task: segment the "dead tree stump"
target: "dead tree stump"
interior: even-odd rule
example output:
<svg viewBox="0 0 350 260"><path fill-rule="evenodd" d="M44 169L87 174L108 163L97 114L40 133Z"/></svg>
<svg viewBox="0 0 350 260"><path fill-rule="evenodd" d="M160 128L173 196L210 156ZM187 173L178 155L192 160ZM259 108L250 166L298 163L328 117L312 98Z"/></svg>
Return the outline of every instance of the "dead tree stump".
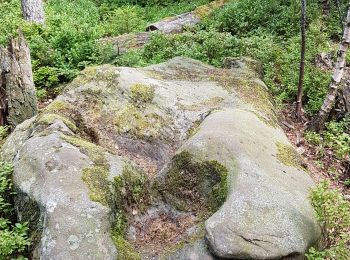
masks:
<svg viewBox="0 0 350 260"><path fill-rule="evenodd" d="M30 51L22 33L19 33L19 37L11 39L7 47L0 47L0 125L9 125L12 129L24 121L36 115L38 111L36 93L33 78L30 54Z"/></svg>

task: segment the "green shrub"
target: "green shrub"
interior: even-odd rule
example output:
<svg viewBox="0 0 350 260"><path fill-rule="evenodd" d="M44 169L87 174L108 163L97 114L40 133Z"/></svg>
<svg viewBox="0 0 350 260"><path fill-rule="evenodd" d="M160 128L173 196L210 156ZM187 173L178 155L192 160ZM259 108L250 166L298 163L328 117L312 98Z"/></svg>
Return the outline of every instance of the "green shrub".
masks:
<svg viewBox="0 0 350 260"><path fill-rule="evenodd" d="M176 35L167 35L160 33L154 33L151 38L151 39L145 46L143 54L143 58L150 63L158 63L177 56L184 56L200 60L207 63L218 66L221 66L224 58L228 56L235 56L239 53L240 41L228 34L214 31L207 31L199 30L201 31L187 32Z"/></svg>
<svg viewBox="0 0 350 260"><path fill-rule="evenodd" d="M0 126L0 141L4 140L8 135L9 133L9 127L7 126Z"/></svg>
<svg viewBox="0 0 350 260"><path fill-rule="evenodd" d="M59 83L59 77L58 68L44 66L37 68L34 72L34 80L37 88L45 88L49 89L55 86Z"/></svg>
<svg viewBox="0 0 350 260"><path fill-rule="evenodd" d="M323 259L345 260L350 258L350 250L349 245L350 241L350 237L349 233L350 229L350 203L344 199L340 191L336 189L331 189L328 181L322 181L311 191L310 198L316 214L316 217L320 224L322 229L322 239L320 242L319 249L311 248L306 256L309 260Z"/></svg>
<svg viewBox="0 0 350 260"><path fill-rule="evenodd" d="M117 8L108 14L108 17L104 27L105 27L105 35L111 36L112 35L118 35L142 30L146 27L143 18L140 13L139 10L135 7L126 6L126 7Z"/></svg>
<svg viewBox="0 0 350 260"><path fill-rule="evenodd" d="M18 253L24 252L29 244L27 232L28 232L28 227L26 223L22 224L18 223L14 224L13 225L11 220L14 219L14 215L12 203L13 187L12 180L12 174L13 168L11 164L0 163L0 259L6 259L9 257L18 255Z"/></svg>
<svg viewBox="0 0 350 260"><path fill-rule="evenodd" d="M314 132L305 132L305 139L310 143L317 146L322 149L325 147L332 148L336 157L340 159L346 158L350 153L350 134L348 133L348 129L350 122L350 117L347 117L342 120L338 122L333 121L326 123L325 130L319 134Z"/></svg>
<svg viewBox="0 0 350 260"><path fill-rule="evenodd" d="M6 1L0 1L0 21L1 19L0 26L0 45L4 45L7 44L9 37L16 34L19 27L19 26L23 24L22 18L21 14L20 1L14 0L8 0Z"/></svg>
<svg viewBox="0 0 350 260"><path fill-rule="evenodd" d="M245 37L263 33L264 32L286 37L294 36L299 33L300 15L300 2L288 0L274 0L267 2L264 0L236 0L229 3L222 9L218 10L208 22L209 25L221 31L233 33L231 34ZM314 17L317 0L312 0L308 2L308 17Z"/></svg>
<svg viewBox="0 0 350 260"><path fill-rule="evenodd" d="M308 142L314 145L318 145L317 146L321 144L322 140L322 138L320 134L314 132L310 132L306 131L304 136L307 142Z"/></svg>

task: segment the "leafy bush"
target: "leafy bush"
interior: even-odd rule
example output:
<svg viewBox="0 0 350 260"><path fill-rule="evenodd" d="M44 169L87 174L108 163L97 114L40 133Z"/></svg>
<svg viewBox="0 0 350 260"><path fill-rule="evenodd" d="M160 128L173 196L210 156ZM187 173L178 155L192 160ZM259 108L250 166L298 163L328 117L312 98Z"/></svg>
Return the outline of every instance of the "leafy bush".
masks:
<svg viewBox="0 0 350 260"><path fill-rule="evenodd" d="M145 23L143 20L143 18L139 12L139 10L135 7L126 6L126 7L117 8L108 14L107 21L105 25L105 35L116 35L128 33L144 29L143 28Z"/></svg>
<svg viewBox="0 0 350 260"><path fill-rule="evenodd" d="M7 126L0 126L0 141L4 140L8 135L9 131L9 127Z"/></svg>
<svg viewBox="0 0 350 260"><path fill-rule="evenodd" d="M337 158L340 159L346 158L350 153L350 134L348 133L349 129L348 129L350 122L350 117L347 117L339 122L332 121L327 123L324 131L320 134L312 132L308 132L305 134L305 138L308 142L321 148L325 147L332 148Z"/></svg>
<svg viewBox="0 0 350 260"><path fill-rule="evenodd" d="M344 199L340 191L336 189L331 189L328 181L323 181L312 190L310 195L311 201L316 213L316 217L320 224L322 229L322 233L323 237L319 249L311 248L307 255L306 253L307 259L311 260L324 259L345 260L350 258L350 250L349 245L350 241L350 237L349 233L350 229L350 203Z"/></svg>
<svg viewBox="0 0 350 260"><path fill-rule="evenodd" d="M289 0L274 0L267 2L264 0L236 0L229 3L222 9L218 10L212 18L208 22L209 26L213 27L221 31L229 32L235 35L243 37L266 33L273 33L274 35L286 37L291 37L299 34L300 14L300 2ZM313 18L316 16L317 2L316 0L308 1L308 17Z"/></svg>
<svg viewBox="0 0 350 260"><path fill-rule="evenodd" d="M11 165L3 163L0 163L0 257L1 259L16 255L19 253L24 252L29 244L28 236L27 235L28 227L26 223L23 224L17 223L13 225L11 221L14 218L13 213L13 208L11 204L12 203L11 199L13 194L13 187L11 178L13 169Z"/></svg>
<svg viewBox="0 0 350 260"><path fill-rule="evenodd" d="M220 67L224 58L228 56L235 56L239 53L240 43L237 39L229 34L216 32L217 31L204 31L202 30L197 32L188 32L176 35L165 35L161 33L154 33L151 38L151 39L145 46L143 54L143 58L150 63L158 63L176 56L185 56L203 61Z"/></svg>
<svg viewBox="0 0 350 260"><path fill-rule="evenodd" d="M20 1L14 0L10 0L6 1L0 1L0 11L1 9L0 18L1 21L0 26L0 45L4 45L8 42L8 38L16 33L19 27L23 22L21 18L21 16Z"/></svg>

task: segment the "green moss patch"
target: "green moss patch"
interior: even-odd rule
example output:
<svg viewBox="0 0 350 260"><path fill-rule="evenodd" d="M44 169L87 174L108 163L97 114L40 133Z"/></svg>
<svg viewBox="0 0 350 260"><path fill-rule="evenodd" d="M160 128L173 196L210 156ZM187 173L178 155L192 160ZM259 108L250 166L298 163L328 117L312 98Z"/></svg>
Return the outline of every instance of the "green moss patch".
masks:
<svg viewBox="0 0 350 260"><path fill-rule="evenodd" d="M118 250L117 257L116 259L119 260L141 260L141 256L139 254L131 244L121 236L115 236L114 235L113 240Z"/></svg>
<svg viewBox="0 0 350 260"><path fill-rule="evenodd" d="M113 230L113 239L118 250L118 255L117 259L141 259L139 254L135 250L133 246L125 238L127 228L134 214L142 214L149 206L150 200L149 180L144 174L144 173L129 164L123 170L121 175L114 178L114 190L115 198L114 196L115 210L115 220Z"/></svg>
<svg viewBox="0 0 350 260"><path fill-rule="evenodd" d="M158 115L154 113L145 115L141 113L137 107L130 103L117 113L114 119L114 123L117 131L121 134L128 134L134 137L147 140L159 138L161 134L160 131L164 124L164 120Z"/></svg>
<svg viewBox="0 0 350 260"><path fill-rule="evenodd" d="M248 77L239 77L233 76L229 70L225 71L224 70L216 74L212 75L211 79L218 82L218 84L228 91L236 93L238 97L242 99L245 103L249 104L257 111L265 115L264 117L260 116L258 118L263 118L264 123L274 127L278 127L278 122L270 96L267 90L260 84L256 80L256 76L253 74L252 78Z"/></svg>
<svg viewBox="0 0 350 260"><path fill-rule="evenodd" d="M220 7L224 5L230 1L231 0L217 0L205 5L201 6L195 9L194 12L195 15L200 18L203 19L209 16L215 9Z"/></svg>
<svg viewBox="0 0 350 260"><path fill-rule="evenodd" d="M112 202L112 198L110 188L111 183L108 180L109 172L109 168L105 166L96 166L89 168L85 168L83 171L82 180L85 182L89 189L89 196L92 201L95 201L100 203L105 206L109 206Z"/></svg>
<svg viewBox="0 0 350 260"><path fill-rule="evenodd" d="M37 123L41 124L50 125L57 119L60 120L69 128L74 132L77 132L77 126L71 121L65 117L57 114L51 113L43 114L38 117Z"/></svg>
<svg viewBox="0 0 350 260"><path fill-rule="evenodd" d="M154 88L148 85L144 84L135 84L130 87L130 96L132 100L135 104L141 105L145 103L149 103L152 102L153 99L155 94Z"/></svg>
<svg viewBox="0 0 350 260"><path fill-rule="evenodd" d="M112 191L112 183L108 180L109 172L109 165L105 157L106 151L102 148L81 138L71 136L61 135L61 139L79 148L81 152L87 155L91 160L95 164L91 167L83 169L82 175L82 179L89 188L89 196L92 201L98 202L105 206L110 206L113 202Z"/></svg>
<svg viewBox="0 0 350 260"><path fill-rule="evenodd" d="M298 169L305 169L303 165L303 160L299 153L291 146L278 142L276 143L277 149L277 159L285 165L287 166L294 167Z"/></svg>
<svg viewBox="0 0 350 260"><path fill-rule="evenodd" d="M118 176L114 178L114 187L116 195L115 201L117 205L116 206L126 214L133 214L136 212L141 213L145 211L150 202L150 196L149 181L146 175L142 172L134 167L129 165L124 168L122 175Z"/></svg>
<svg viewBox="0 0 350 260"><path fill-rule="evenodd" d="M61 100L56 100L54 101L44 109L44 112L47 113L57 113L66 110L70 108L70 104L67 103Z"/></svg>
<svg viewBox="0 0 350 260"><path fill-rule="evenodd" d="M227 180L228 171L225 167L216 161L208 161L200 162L194 160L193 155L186 151L184 151L174 157L173 161L164 181L156 184L161 193L166 199L171 204L181 211L203 211L215 212L224 202L227 196L228 191Z"/></svg>
<svg viewBox="0 0 350 260"><path fill-rule="evenodd" d="M106 150L101 147L94 144L78 137L68 136L64 135L61 135L61 138L67 142L77 147L93 161L95 165L107 165L107 161L105 157Z"/></svg>

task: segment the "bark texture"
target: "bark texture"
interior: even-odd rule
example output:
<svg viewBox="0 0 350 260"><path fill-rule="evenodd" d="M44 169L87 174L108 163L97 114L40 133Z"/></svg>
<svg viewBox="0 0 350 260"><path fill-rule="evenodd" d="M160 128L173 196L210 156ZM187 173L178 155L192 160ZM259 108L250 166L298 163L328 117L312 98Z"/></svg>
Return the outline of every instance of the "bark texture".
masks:
<svg viewBox="0 0 350 260"><path fill-rule="evenodd" d="M298 92L297 98L296 115L298 120L302 119L301 118L302 110L302 100L303 84L304 78L305 64L305 60L306 40L306 0L302 0L301 24L301 52L300 69L299 73Z"/></svg>
<svg viewBox="0 0 350 260"><path fill-rule="evenodd" d="M337 59L328 92L323 104L318 114L311 123L309 128L314 131L318 131L323 130L325 122L328 118L331 111L334 105L338 92L338 87L342 79L345 65L345 61L346 55L350 42L350 3L346 19L344 31L342 40L339 49L337 56Z"/></svg>
<svg viewBox="0 0 350 260"><path fill-rule="evenodd" d="M44 12L43 4L42 0L23 0L21 1L22 5L22 11L23 17L25 20L39 24L43 24L45 23Z"/></svg>
<svg viewBox="0 0 350 260"><path fill-rule="evenodd" d="M153 31L157 30L167 34L172 33L178 33L182 32L184 27L187 26L193 26L199 23L200 22L200 18L195 15L194 13L190 12L189 13L185 13L174 17L168 18L159 22L151 24L146 29L146 31Z"/></svg>
<svg viewBox="0 0 350 260"><path fill-rule="evenodd" d="M0 48L0 84L1 88L0 95L0 100L1 110L0 121L1 125L8 124L13 128L24 121L36 115L38 111L37 106L37 101L31 66L30 51L22 33L15 39L11 39L7 48Z"/></svg>
<svg viewBox="0 0 350 260"><path fill-rule="evenodd" d="M118 55L125 53L127 50L132 49L138 49L143 47L149 40L151 36L151 32L140 32L136 33L125 34L115 37L111 37L102 39L98 42L101 44L111 44Z"/></svg>

